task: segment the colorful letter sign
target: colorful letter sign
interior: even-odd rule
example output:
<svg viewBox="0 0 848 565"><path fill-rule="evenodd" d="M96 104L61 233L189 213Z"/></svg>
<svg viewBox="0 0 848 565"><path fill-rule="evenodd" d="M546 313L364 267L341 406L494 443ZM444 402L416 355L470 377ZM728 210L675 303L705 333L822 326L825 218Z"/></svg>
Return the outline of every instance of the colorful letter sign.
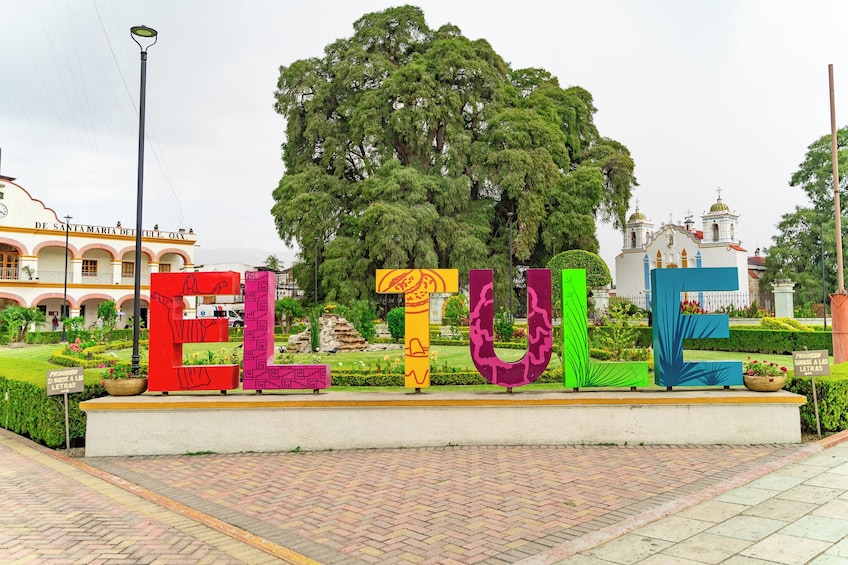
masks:
<svg viewBox="0 0 848 565"><path fill-rule="evenodd" d="M416 388L430 387L430 367L429 298L431 293L458 292L458 271L454 269L406 269L390 270L378 269L376 275L376 292L381 293L404 293L405 300L405 387Z"/></svg>
<svg viewBox="0 0 848 565"><path fill-rule="evenodd" d="M242 388L246 390L293 389L311 389L316 392L320 389L329 388L331 379L329 365L273 365L273 347L275 318L274 305L274 297L271 291L275 286L273 273L268 271L252 271L245 273L245 313L244 354Z"/></svg>
<svg viewBox="0 0 848 565"><path fill-rule="evenodd" d="M238 272L191 272L187 273L155 273L151 275L149 380L148 391L232 390L239 387L239 366L234 364L182 366L182 343L227 342L229 329L225 318L183 319L184 296L238 294L240 279ZM736 268L699 268L695 269L654 269L651 273L655 383L662 386L726 386L743 384L741 362L683 362L683 338L727 337L729 332L727 315L683 315L680 311L681 292L737 290ZM494 353L494 302L491 270L470 270L470 353L475 366L490 383L510 388L533 383L548 366L552 351L551 273L546 269L527 270L528 350L521 360L507 364ZM322 389L330 386L330 371L326 365L273 365L274 300L272 272L247 272L245 284L244 390ZM377 270L376 292L405 294L405 386L417 389L430 386L429 294L458 292L458 271L451 269ZM573 388L648 385L647 364L639 362L617 363L589 362L587 337L585 271L565 270L562 274L564 385Z"/></svg>
<svg viewBox="0 0 848 565"><path fill-rule="evenodd" d="M681 292L706 291L726 291L738 289L737 269L728 267L717 268L683 269L655 269L651 271L653 330L653 341L655 361L655 383L662 386L726 386L743 384L742 363L733 361L717 362L683 362L683 338L729 338L728 316L724 314L681 314Z"/></svg>
<svg viewBox="0 0 848 565"><path fill-rule="evenodd" d="M182 344L188 343L224 342L228 340L228 323L226 318L198 319L183 319L183 297L190 296L239 293L240 277L237 272L193 272L189 273L151 273L151 284L148 391L209 390L231 390L237 388L239 383L239 366L234 364L182 366Z"/></svg>
<svg viewBox="0 0 848 565"><path fill-rule="evenodd" d="M611 362L593 362L589 360L587 316L587 296L586 273L584 269L567 269L561 271L562 289L563 367L565 386L574 389L592 387L634 387L649 386L651 383L646 362L629 361Z"/></svg>
<svg viewBox="0 0 848 565"><path fill-rule="evenodd" d="M552 352L551 287L551 278L549 269L528 269L527 277L528 351L518 362L508 363L499 359L494 350L494 336L493 327L494 317L493 274L492 270L471 270L469 275L470 289L470 320L469 335L472 360L478 370L490 383L510 388L524 385L535 382L549 364Z"/></svg>

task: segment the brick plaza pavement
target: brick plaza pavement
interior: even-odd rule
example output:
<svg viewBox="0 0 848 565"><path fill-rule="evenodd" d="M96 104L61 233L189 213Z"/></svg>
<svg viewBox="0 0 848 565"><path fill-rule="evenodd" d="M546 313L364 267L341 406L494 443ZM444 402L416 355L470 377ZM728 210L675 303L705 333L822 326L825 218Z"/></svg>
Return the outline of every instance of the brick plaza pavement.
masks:
<svg viewBox="0 0 848 565"><path fill-rule="evenodd" d="M0 561L27 563L61 558L63 563L228 563L232 562L351 563L553 563L617 537L822 451L817 444L746 446L626 446L457 447L224 455L168 456L68 459L0 430L0 490L5 494L0 499Z"/></svg>

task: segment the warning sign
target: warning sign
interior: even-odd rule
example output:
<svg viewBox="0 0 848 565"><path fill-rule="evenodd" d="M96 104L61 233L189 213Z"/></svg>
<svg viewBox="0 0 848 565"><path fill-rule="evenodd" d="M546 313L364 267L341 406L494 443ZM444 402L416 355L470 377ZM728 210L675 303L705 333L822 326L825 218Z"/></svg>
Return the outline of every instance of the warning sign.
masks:
<svg viewBox="0 0 848 565"><path fill-rule="evenodd" d="M812 351L797 351L792 353L793 357L794 372L796 376L813 376L830 375L828 350L814 350Z"/></svg>
<svg viewBox="0 0 848 565"><path fill-rule="evenodd" d="M84 369L81 367L68 367L63 369L47 370L47 396L69 393L76 393L84 391Z"/></svg>

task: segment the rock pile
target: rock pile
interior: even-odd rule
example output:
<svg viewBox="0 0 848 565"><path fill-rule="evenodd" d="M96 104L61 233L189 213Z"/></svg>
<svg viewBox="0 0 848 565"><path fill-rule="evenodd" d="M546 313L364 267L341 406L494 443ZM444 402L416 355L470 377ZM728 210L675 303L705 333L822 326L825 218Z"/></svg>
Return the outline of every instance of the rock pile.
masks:
<svg viewBox="0 0 848 565"><path fill-rule="evenodd" d="M350 322L336 314L323 314L319 320L320 328L320 344L319 351L324 352L336 352L365 351L369 350L369 344L361 336ZM307 353L311 351L311 341L310 330L308 329L303 332L290 336L286 349L286 353Z"/></svg>

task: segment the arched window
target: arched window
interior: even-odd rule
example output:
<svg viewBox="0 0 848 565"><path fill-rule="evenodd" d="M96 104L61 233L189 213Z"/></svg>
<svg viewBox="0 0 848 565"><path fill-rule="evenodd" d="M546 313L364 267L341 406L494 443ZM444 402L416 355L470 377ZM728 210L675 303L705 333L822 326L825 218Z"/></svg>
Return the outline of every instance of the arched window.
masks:
<svg viewBox="0 0 848 565"><path fill-rule="evenodd" d="M631 243L631 248L636 248L636 236L635 231L631 231L631 235L630 239Z"/></svg>
<svg viewBox="0 0 848 565"><path fill-rule="evenodd" d="M0 244L0 279L18 279L19 252L18 249L7 244Z"/></svg>
<svg viewBox="0 0 848 565"><path fill-rule="evenodd" d="M660 251L657 251L656 266L656 268L660 269L663 267L663 263L662 254Z"/></svg>
<svg viewBox="0 0 848 565"><path fill-rule="evenodd" d="M683 268L687 268L688 266L688 262L687 253L685 249L681 252L681 267Z"/></svg>
<svg viewBox="0 0 848 565"><path fill-rule="evenodd" d="M717 223L714 223L712 226L713 241L717 242L718 240L719 242L719 227Z"/></svg>

